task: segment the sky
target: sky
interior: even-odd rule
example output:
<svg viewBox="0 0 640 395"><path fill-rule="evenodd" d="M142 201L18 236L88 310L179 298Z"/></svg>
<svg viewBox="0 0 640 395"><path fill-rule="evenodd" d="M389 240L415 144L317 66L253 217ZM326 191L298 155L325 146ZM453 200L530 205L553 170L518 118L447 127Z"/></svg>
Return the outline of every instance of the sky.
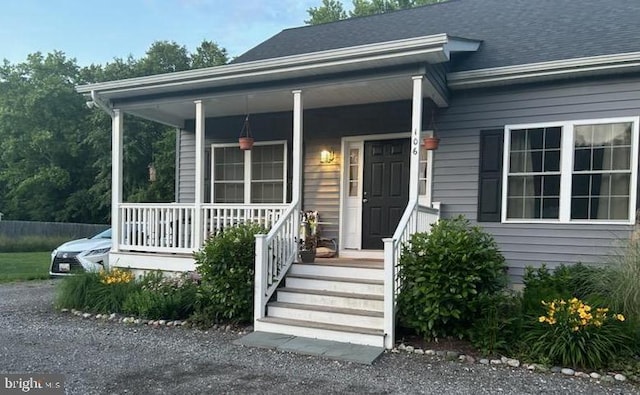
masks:
<svg viewBox="0 0 640 395"><path fill-rule="evenodd" d="M28 54L36 52L48 53L57 50L64 52L69 58L76 58L78 65L104 64L116 58L125 58L131 54L135 59L142 57L153 42L160 40L174 41L193 52L203 40L213 41L227 50L231 57L238 56L284 29L304 25L304 20L309 18L307 9L321 5L322 0L0 0L0 60L6 59L15 64L25 61Z"/></svg>

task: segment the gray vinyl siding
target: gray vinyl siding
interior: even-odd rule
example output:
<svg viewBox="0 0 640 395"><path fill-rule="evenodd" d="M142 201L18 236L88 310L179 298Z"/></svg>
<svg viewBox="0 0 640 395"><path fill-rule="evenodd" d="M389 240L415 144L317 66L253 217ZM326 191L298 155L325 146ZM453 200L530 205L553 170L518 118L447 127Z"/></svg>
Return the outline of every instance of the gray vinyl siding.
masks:
<svg viewBox="0 0 640 395"><path fill-rule="evenodd" d="M178 158L177 183L178 187L177 194L178 199L177 202L182 203L191 203L195 201L195 134L192 132L180 130L180 144L178 148Z"/></svg>
<svg viewBox="0 0 640 395"><path fill-rule="evenodd" d="M447 68L445 63L438 63L440 64L429 65L426 70L425 74L427 78L433 86L436 91L446 100L450 99L449 98L449 90L447 86L446 75L446 70Z"/></svg>
<svg viewBox="0 0 640 395"><path fill-rule="evenodd" d="M339 138L305 139L303 170L303 209L308 210L318 210L321 223L321 231L322 237L331 238L338 240L339 224L340 189L340 169L342 161L340 154L340 146L341 142ZM332 164L320 164L320 151L331 148L335 151L336 157Z"/></svg>
<svg viewBox="0 0 640 395"><path fill-rule="evenodd" d="M506 124L513 124L636 116L640 115L640 79L627 78L586 82L578 81L550 86L541 85L525 87L453 92L449 108L441 112L437 122L438 132L441 138L440 148L434 153L433 182L433 200L442 202L442 215L447 218L461 214L475 222L477 216L479 144L479 130L503 128ZM493 234L508 262L510 275L515 282L519 282L526 266L538 266L545 262L550 268L565 263L606 263L634 228L629 225L574 224L508 224L483 222L479 224Z"/></svg>

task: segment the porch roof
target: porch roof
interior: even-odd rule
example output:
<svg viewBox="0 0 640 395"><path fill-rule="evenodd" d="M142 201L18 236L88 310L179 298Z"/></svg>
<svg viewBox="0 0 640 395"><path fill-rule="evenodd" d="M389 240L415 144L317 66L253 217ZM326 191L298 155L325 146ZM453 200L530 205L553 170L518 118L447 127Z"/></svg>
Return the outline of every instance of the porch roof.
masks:
<svg viewBox="0 0 640 395"><path fill-rule="evenodd" d="M302 89L313 94L305 95L305 108L314 108L409 99L411 95L411 75L424 74L429 66L449 61L452 52L475 52L480 46L480 41L448 36L446 33L412 38L253 61L200 69L78 86L77 91L91 97L93 101L111 108L118 108L138 116L179 127L184 126L184 120L192 118L194 113L193 100L202 100L206 102L208 116L224 116L244 113L248 108L252 113L291 110L291 89ZM439 106L446 106L446 96L439 91L436 82L425 78L426 92Z"/></svg>

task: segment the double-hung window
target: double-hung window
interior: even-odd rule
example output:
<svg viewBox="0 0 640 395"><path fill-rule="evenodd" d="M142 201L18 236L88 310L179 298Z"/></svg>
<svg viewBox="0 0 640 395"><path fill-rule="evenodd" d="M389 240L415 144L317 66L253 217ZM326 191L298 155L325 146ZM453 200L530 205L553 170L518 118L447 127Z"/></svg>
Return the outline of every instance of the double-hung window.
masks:
<svg viewBox="0 0 640 395"><path fill-rule="evenodd" d="M212 144L212 172L213 176L211 192L213 203L233 203L240 204L263 203L286 203L286 190L287 170L286 155L287 151L286 142L278 142L256 143L251 150L244 151L240 150L237 144Z"/></svg>
<svg viewBox="0 0 640 395"><path fill-rule="evenodd" d="M600 222L633 223L635 218L638 148L638 117L525 125L510 125L505 128L505 142L502 219L506 222Z"/></svg>

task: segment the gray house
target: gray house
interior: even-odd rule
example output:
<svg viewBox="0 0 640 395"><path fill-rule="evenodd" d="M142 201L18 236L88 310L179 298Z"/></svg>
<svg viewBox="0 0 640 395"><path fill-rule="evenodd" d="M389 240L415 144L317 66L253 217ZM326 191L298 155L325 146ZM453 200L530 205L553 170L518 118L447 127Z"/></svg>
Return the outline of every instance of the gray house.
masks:
<svg viewBox="0 0 640 395"><path fill-rule="evenodd" d="M394 266L402 244L415 231L426 231L438 218L464 215L493 234L508 262L510 276L518 283L527 265L604 262L618 241L629 237L636 224L640 101L640 3L635 0L601 1L452 0L444 3L335 23L284 30L225 66L82 86L78 88L113 117L113 242L110 264L135 269L194 270L192 253L211 232L242 221L260 221L272 230L256 240L255 329L388 347L393 345L396 283ZM124 113L174 126L178 129L176 203L164 204L122 202L122 142ZM315 265L296 264L300 210L319 210L323 235L337 240L340 259ZM247 115L255 143L251 150L238 149L238 137ZM426 150L422 139L435 136L440 139L437 150Z"/></svg>

